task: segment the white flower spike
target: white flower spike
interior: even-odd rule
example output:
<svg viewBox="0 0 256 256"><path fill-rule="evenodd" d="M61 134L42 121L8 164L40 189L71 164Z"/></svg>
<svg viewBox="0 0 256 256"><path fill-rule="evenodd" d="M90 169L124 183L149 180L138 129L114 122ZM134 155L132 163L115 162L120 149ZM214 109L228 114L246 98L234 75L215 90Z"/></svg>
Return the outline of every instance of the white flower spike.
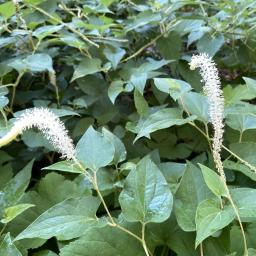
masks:
<svg viewBox="0 0 256 256"><path fill-rule="evenodd" d="M47 108L32 108L34 109L29 109L24 112L18 119L14 124L10 131L6 135L0 139L0 147L4 146L13 140L19 135L23 133L26 130L34 127L40 130L44 135L51 143L57 151L61 154L63 158L71 159L75 159L75 152L74 145L71 139L68 135L68 133L64 125L56 115Z"/></svg>
<svg viewBox="0 0 256 256"><path fill-rule="evenodd" d="M209 106L209 112L210 118L214 129L213 146L212 144L213 150L213 156L216 167L222 177L225 179L225 176L222 163L220 154L223 140L224 126L224 100L221 88L221 84L219 76L218 71L214 62L211 57L204 53L198 55L192 56L191 62L189 63L191 71L199 67L200 73L202 77L205 84L203 89L206 94L208 98Z"/></svg>

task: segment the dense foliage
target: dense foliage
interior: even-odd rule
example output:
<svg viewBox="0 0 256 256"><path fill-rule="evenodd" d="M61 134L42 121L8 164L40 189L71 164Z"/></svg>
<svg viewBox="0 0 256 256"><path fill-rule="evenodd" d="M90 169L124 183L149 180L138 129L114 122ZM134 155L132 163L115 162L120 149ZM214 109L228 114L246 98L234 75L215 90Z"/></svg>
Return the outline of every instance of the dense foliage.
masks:
<svg viewBox="0 0 256 256"><path fill-rule="evenodd" d="M4 136L24 110L33 107L47 107L64 122L76 146L77 158L81 165L61 158L52 145L37 129L30 129L0 151L0 217L1 225L0 255L7 256L119 256L148 255L211 256L244 255L244 246L241 230L233 208L229 201L213 162L211 142L213 131L209 117L209 103L202 90L201 78L198 72L190 70L188 64L193 54L205 52L212 56L219 68L225 100L225 134L222 152L222 158L229 190L243 223L247 243L248 255L256 255L256 188L256 108L254 104L256 96L256 82L254 78L256 70L256 15L256 4L254 0L181 1L177 0L94 0L30 0L12 1L0 0L0 113L0 137Z"/></svg>

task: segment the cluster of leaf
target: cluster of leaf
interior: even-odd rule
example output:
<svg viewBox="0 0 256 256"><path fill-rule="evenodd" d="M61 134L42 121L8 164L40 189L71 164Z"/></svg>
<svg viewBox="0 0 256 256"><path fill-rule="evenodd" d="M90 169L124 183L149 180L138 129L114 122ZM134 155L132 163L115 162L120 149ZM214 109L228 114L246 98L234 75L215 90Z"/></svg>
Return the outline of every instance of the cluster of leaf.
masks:
<svg viewBox="0 0 256 256"><path fill-rule="evenodd" d="M255 62L256 33L255 18L256 4L254 0L183 1L175 0L75 0L34 0L12 1L0 0L0 137L6 133L23 110L32 107L47 107L62 119L76 144L77 158L95 178L93 185L84 172L71 162L61 161L50 143L36 130L28 130L19 139L0 150L0 256L93 256L97 255L112 256L152 255L159 256L177 255L181 256L198 255L212 256L243 255L243 246L241 232L236 217L214 168L211 152L212 129L209 121L207 97L201 91L201 79L198 72L189 70L188 62L193 53L206 52L214 57L220 69L225 99L225 135L222 155L230 192L243 222L250 256L256 255L256 191L255 187L256 177L256 108L253 101L256 97Z"/></svg>

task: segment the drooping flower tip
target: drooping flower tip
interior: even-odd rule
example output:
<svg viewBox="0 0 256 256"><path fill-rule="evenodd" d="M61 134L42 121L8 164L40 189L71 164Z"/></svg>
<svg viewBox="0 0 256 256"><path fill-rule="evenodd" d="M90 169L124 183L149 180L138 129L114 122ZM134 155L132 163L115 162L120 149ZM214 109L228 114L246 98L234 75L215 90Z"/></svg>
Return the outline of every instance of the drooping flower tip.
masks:
<svg viewBox="0 0 256 256"><path fill-rule="evenodd" d="M63 158L71 159L75 159L75 149L72 140L68 135L68 133L64 125L60 120L58 116L56 116L53 112L46 108L34 108L26 110L24 113L23 112L14 124L10 131L2 138L1 138L0 142L2 142L1 146L5 145L11 141L17 136L22 133L26 130L34 127L43 133L43 134L50 142L57 151L61 154Z"/></svg>

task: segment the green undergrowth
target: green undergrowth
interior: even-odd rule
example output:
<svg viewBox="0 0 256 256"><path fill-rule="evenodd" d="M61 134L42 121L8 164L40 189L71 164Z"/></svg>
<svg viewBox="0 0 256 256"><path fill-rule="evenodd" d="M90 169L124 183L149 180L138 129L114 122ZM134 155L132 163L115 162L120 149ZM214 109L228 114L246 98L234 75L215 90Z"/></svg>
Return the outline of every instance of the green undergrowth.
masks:
<svg viewBox="0 0 256 256"><path fill-rule="evenodd" d="M0 256L159 256L243 256L244 251L241 232L236 216L216 171L211 152L211 140L213 132L208 113L208 101L202 90L201 78L198 72L190 70L188 64L193 54L206 53L213 57L219 69L225 101L225 131L222 152L222 158L230 194L237 208L244 227L249 256L256 255L256 157L256 82L255 78L256 66L256 31L255 20L256 4L254 0L206 1L153 0L149 1L116 0L34 0L12 1L0 0L0 137L4 136L23 110L34 107L47 107L63 121L76 146L77 158L82 166L61 158L43 135L37 129L31 129L0 150Z"/></svg>

